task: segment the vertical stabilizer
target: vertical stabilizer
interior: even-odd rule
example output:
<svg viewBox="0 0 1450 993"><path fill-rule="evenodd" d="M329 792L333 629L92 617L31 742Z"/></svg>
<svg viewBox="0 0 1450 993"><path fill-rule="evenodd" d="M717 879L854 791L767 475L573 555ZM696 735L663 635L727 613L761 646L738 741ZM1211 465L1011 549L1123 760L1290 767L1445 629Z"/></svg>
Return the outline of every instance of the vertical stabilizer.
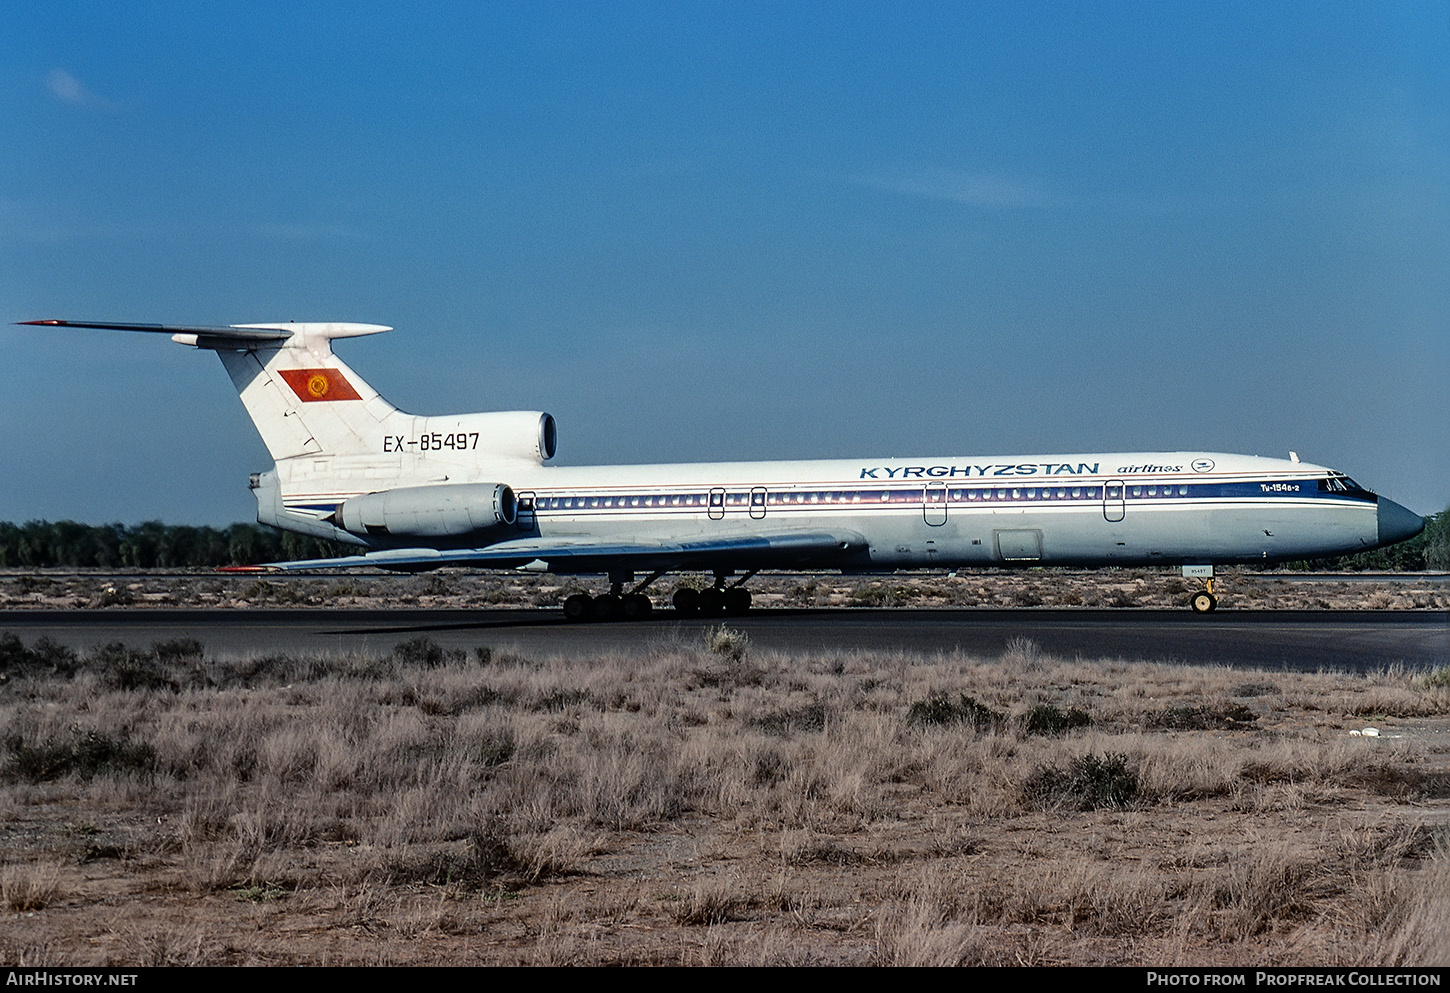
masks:
<svg viewBox="0 0 1450 993"><path fill-rule="evenodd" d="M378 426L396 410L332 352L331 340L389 330L384 326L348 324L282 324L239 326L248 329L290 331L285 339L252 344L242 349L221 347L211 342L197 341L199 347L215 347L262 439L276 461L307 455L362 455L372 453L364 438L379 435Z"/></svg>

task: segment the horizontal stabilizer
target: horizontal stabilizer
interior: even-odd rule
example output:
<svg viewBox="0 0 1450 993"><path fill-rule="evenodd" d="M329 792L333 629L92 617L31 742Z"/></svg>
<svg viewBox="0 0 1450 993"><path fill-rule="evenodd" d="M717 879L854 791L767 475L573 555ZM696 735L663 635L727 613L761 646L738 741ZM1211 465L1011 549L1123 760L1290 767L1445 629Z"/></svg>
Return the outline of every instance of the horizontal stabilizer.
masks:
<svg viewBox="0 0 1450 993"><path fill-rule="evenodd" d="M230 338L248 342L280 341L291 337L291 332L273 327L259 328L150 324L103 323L77 322L58 320L39 320L16 323L26 325L57 327L129 331L216 338Z"/></svg>
<svg viewBox="0 0 1450 993"><path fill-rule="evenodd" d="M167 334L180 343L207 349L226 349L249 348L274 342L282 342L295 337L301 340L329 340L373 334L389 331L390 327L381 325L337 322L313 323L287 322L222 326L82 322L49 319L16 323L34 326L111 330Z"/></svg>

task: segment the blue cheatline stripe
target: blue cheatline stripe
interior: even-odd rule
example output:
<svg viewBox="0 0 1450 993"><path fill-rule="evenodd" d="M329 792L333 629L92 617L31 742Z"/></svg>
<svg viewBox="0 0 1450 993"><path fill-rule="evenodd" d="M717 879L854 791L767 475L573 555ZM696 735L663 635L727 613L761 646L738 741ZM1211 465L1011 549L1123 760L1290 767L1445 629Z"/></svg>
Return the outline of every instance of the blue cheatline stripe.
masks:
<svg viewBox="0 0 1450 993"><path fill-rule="evenodd" d="M791 487L810 484L779 484L774 487L756 486L716 487L714 508L710 507L711 490L662 490L644 492L602 487L538 494L521 510L547 516L589 514L627 514L635 512L698 514L702 510L769 510L774 512L821 509L839 511L946 506L970 509L975 506L1014 504L1065 507L1098 505L1122 500L1125 504L1171 506L1202 501L1328 503L1340 505L1373 504L1377 498L1366 491L1338 492L1320 491L1317 479L1268 479L1231 482L1191 483L1125 482L1113 485L1039 486L1018 485L964 486L933 482L914 486L833 487L804 490ZM342 501L286 503L289 511L336 512ZM723 508L718 491L725 492Z"/></svg>
<svg viewBox="0 0 1450 993"><path fill-rule="evenodd" d="M1199 501L1329 503L1344 505L1374 503L1373 494L1321 492L1315 480L1267 480L1195 484L1126 483L1113 487L1105 499L1103 485L1073 486L1014 486L964 487L939 484L905 487L837 488L810 490L759 487L727 488L724 510L768 508L773 511L882 509L948 505L969 509L975 505L1022 504L1065 507L1095 505L1104 501L1175 506ZM707 491L618 492L593 488L589 490L536 495L532 511L545 516L587 513L624 514L639 511L659 513L695 513L710 506ZM767 492L763 505L760 500L761 489Z"/></svg>

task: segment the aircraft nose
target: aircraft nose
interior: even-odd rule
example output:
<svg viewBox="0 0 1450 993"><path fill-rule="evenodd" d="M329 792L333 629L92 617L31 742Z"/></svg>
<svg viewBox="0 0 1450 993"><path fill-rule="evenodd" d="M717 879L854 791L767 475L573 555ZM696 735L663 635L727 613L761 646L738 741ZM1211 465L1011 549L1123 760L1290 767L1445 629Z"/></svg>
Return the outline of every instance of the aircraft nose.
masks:
<svg viewBox="0 0 1450 993"><path fill-rule="evenodd" d="M1378 501L1377 523L1379 544L1383 546L1397 543L1418 535L1425 527L1424 519L1395 502L1381 497Z"/></svg>

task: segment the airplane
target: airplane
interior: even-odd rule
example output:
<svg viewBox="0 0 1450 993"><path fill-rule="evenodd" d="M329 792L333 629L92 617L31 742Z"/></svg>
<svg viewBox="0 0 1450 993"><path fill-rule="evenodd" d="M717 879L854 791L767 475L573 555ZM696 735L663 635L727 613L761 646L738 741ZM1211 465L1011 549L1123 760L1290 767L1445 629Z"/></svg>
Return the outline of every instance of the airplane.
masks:
<svg viewBox="0 0 1450 993"><path fill-rule="evenodd" d="M645 589L670 571L713 572L712 588L676 590L671 604L679 614L743 614L752 602L744 584L762 569L829 569L853 572L1017 566L1173 566L1201 582L1188 604L1198 614L1215 610L1214 566L1271 563L1352 553L1405 541L1424 529L1422 518L1332 469L1299 461L1209 452L980 456L561 467L547 465L556 453L555 418L537 410L418 416L395 408L334 354L333 341L393 330L377 324L279 323L208 326L42 321L21 324L169 334L178 343L218 353L275 464L249 477L259 523L357 547L358 555L235 567L232 571L305 570L366 566L407 572L457 566L609 576L608 593L570 595L561 606L569 621L642 618L654 608Z"/></svg>

